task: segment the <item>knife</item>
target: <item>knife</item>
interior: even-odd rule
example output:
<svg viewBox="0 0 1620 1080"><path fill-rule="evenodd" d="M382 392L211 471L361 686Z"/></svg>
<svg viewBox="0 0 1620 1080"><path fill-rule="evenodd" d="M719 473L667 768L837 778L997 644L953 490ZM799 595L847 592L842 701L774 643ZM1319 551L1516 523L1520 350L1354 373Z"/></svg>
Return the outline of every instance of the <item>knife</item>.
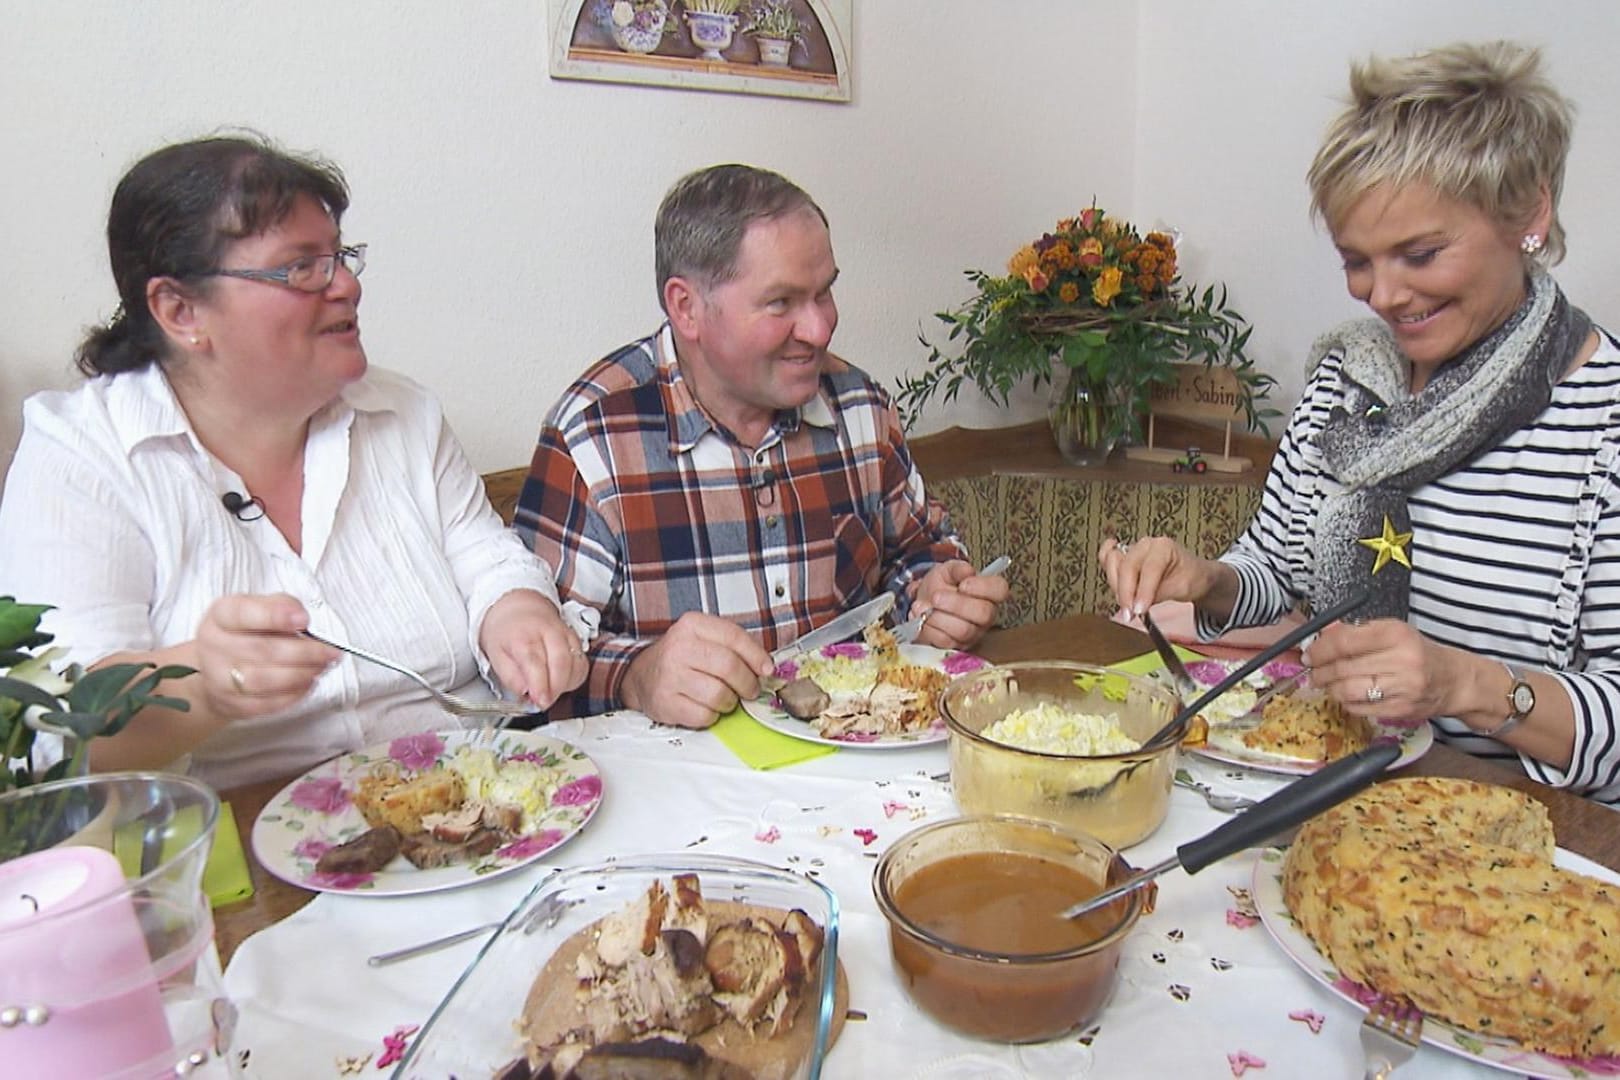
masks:
<svg viewBox="0 0 1620 1080"><path fill-rule="evenodd" d="M1176 692L1184 705L1198 695L1198 686L1187 671L1172 645L1157 626L1148 611L1144 610L1141 616L1143 624L1156 650L1163 661L1173 680Z"/></svg>
<svg viewBox="0 0 1620 1080"><path fill-rule="evenodd" d="M774 662L779 665L787 659L845 640L879 620L891 610L895 602L894 593L885 591L877 597L846 612L771 654Z"/></svg>

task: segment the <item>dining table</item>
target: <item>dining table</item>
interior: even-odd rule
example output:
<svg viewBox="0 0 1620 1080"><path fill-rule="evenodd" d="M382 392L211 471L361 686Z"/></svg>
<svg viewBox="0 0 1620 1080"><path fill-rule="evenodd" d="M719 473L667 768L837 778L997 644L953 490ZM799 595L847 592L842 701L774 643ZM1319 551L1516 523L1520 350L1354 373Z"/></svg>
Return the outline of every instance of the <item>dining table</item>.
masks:
<svg viewBox="0 0 1620 1080"><path fill-rule="evenodd" d="M850 1013L820 1072L827 1078L1177 1077L1361 1077L1360 1010L1310 974L1275 941L1255 914L1251 892L1264 849L1234 855L1191 875L1177 869L1159 878L1157 907L1131 931L1121 956L1119 986L1097 1021L1044 1044L1002 1045L958 1035L912 1005L890 960L886 925L872 894L871 871L888 844L927 822L956 815L946 743L880 750L853 748L772 769L751 768L710 731L668 728L626 711L549 723L541 732L582 749L601 771L602 801L593 818L573 837L535 862L498 877L424 895L376 896L311 891L272 875L246 843L253 895L215 911L215 940L238 1021L231 1051L238 1075L264 1078L384 1075L480 951L487 933L397 964L371 966L369 956L503 919L551 869L656 853L677 862L683 851L742 857L814 876L834 891L841 907L838 952L848 977ZM1615 811L1437 743L1394 775L1458 777L1512 787L1546 805L1561 847L1609 872L1620 873L1620 820ZM1144 633L1101 616L1083 614L990 631L972 651L989 663L1060 658L1109 666L1152 651ZM1164 825L1123 854L1137 866L1157 864L1182 844L1228 821L1196 792L1177 786ZM1535 1074L1537 1062L1495 1067L1425 1044L1400 1075L1446 1078ZM1182 756L1193 777L1221 790L1263 798L1289 781ZM283 777L224 791L244 840L261 812L294 777Z"/></svg>

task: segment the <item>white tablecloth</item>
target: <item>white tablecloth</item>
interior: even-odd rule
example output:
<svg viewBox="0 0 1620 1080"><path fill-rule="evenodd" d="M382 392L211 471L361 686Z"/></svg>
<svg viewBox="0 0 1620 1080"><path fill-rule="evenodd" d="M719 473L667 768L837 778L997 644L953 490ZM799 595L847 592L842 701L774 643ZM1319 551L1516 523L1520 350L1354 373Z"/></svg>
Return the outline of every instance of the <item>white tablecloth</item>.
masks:
<svg viewBox="0 0 1620 1080"><path fill-rule="evenodd" d="M242 943L225 973L226 988L242 1012L235 1046L246 1053L245 1076L280 1079L342 1075L344 1059L365 1060L352 1075L377 1076L386 1036L423 1023L480 947L481 939L380 969L367 966L365 957L504 917L550 866L594 863L612 856L693 851L740 856L816 875L837 893L842 909L840 954L849 975L852 1008L867 1015L846 1025L823 1070L827 1078L1173 1077L1179 1080L1237 1076L1244 1056L1257 1061L1243 1075L1330 1080L1362 1076L1358 1013L1306 976L1243 911L1255 855L1231 857L1192 876L1176 870L1162 878L1156 912L1140 921L1126 944L1118 990L1095 1028L1041 1045L1010 1047L958 1037L910 1005L890 963L886 926L872 896L871 871L886 845L924 821L956 814L949 785L929 778L947 770L945 745L891 751L851 750L772 772L751 771L710 733L656 728L638 713L621 713L550 726L545 733L576 743L598 763L604 778L604 803L584 831L538 865L483 883L431 895L391 898L322 894L298 913ZM1226 820L1194 793L1177 787L1166 825L1126 854L1137 865L1151 865ZM1506 1076L1426 1046L1400 1075L1427 1078ZM1187 763L1219 788L1264 796L1284 781L1233 774L1204 762ZM1321 1017L1320 1031L1290 1014Z"/></svg>

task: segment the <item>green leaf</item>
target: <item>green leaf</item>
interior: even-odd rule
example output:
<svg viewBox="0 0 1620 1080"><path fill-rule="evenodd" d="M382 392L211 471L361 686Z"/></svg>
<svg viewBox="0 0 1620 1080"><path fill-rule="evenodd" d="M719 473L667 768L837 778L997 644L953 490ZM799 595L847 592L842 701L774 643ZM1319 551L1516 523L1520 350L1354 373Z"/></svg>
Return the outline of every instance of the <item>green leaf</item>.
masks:
<svg viewBox="0 0 1620 1080"><path fill-rule="evenodd" d="M38 633L38 625L44 612L51 610L51 605L19 604L10 596L0 598L0 649L28 648L51 641L51 635Z"/></svg>
<svg viewBox="0 0 1620 1080"><path fill-rule="evenodd" d="M7 676L0 676L0 698L10 699L26 706L37 706L47 710L54 710L60 707L60 701L53 695L30 683Z"/></svg>

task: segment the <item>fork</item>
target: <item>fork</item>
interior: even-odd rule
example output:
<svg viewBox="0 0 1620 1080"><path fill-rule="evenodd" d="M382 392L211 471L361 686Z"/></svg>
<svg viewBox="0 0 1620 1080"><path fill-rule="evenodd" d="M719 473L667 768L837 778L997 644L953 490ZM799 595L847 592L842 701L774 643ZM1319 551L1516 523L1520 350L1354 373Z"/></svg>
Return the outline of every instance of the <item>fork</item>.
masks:
<svg viewBox="0 0 1620 1080"><path fill-rule="evenodd" d="M892 632L898 644L910 644L916 640L933 609L929 607L916 616L894 627ZM1002 555L993 560L978 572L977 576L984 577L997 576L1004 573L1011 565L1010 556Z"/></svg>
<svg viewBox="0 0 1620 1080"><path fill-rule="evenodd" d="M306 629L299 632L303 636L394 671L407 677L423 688L448 712L459 717L495 717L494 722L485 726L490 735L504 728L514 716L522 712L510 702L471 702L440 690L419 673L396 662L352 645L332 640Z"/></svg>
<svg viewBox="0 0 1620 1080"><path fill-rule="evenodd" d="M1360 1040L1367 1062L1363 1080L1386 1080L1396 1068L1410 1060L1419 1045L1424 1017L1422 1013L1407 1002L1393 996L1380 996L1366 1015L1360 1029Z"/></svg>

